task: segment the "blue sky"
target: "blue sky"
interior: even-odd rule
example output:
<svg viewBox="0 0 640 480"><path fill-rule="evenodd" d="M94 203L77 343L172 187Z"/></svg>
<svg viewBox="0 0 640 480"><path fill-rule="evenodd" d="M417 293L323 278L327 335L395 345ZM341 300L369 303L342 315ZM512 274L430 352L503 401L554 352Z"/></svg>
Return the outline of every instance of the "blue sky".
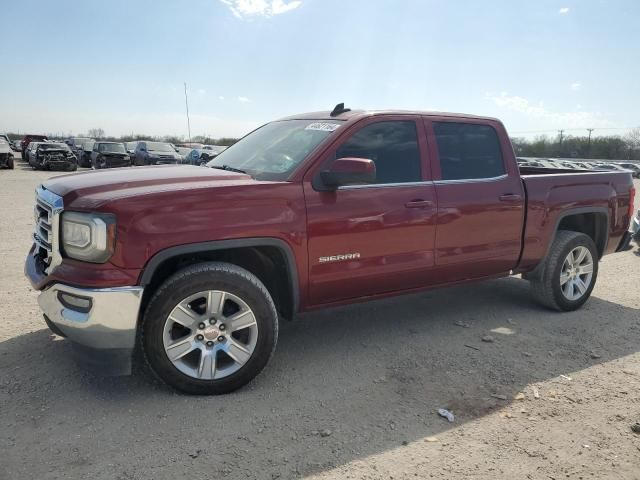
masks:
<svg viewBox="0 0 640 480"><path fill-rule="evenodd" d="M3 40L0 45L6 71L0 78L0 131L79 133L98 126L110 134L186 135L183 82L188 82L192 135L235 136L269 120L293 113L329 109L341 101L354 108L430 109L498 116L512 133L603 127L598 133L625 133L614 128L640 126L640 27L640 0L580 0L492 1L454 0L109 0L19 0L3 5ZM582 130L568 130L570 134L584 134Z"/></svg>

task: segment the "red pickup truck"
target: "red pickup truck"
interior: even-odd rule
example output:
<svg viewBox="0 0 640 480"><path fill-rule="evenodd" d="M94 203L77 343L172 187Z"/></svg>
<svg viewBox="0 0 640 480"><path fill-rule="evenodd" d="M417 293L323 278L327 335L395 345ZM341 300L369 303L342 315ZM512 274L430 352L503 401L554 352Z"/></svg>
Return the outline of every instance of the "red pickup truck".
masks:
<svg viewBox="0 0 640 480"><path fill-rule="evenodd" d="M38 301L51 330L70 339L81 364L105 368L112 374L129 374L134 350L143 352L147 365L166 383L184 392L200 394L226 393L245 385L265 367L276 346L279 320L293 318L297 312L483 279L520 274L531 283L534 296L547 306L562 311L578 309L592 293L601 256L628 248L634 191L630 173L518 168L506 130L497 119L446 113L378 111L351 111L339 105L331 112L308 113L275 121L258 128L204 166L152 166L65 175L50 179L37 189L34 242L24 268L34 288L41 291Z"/></svg>

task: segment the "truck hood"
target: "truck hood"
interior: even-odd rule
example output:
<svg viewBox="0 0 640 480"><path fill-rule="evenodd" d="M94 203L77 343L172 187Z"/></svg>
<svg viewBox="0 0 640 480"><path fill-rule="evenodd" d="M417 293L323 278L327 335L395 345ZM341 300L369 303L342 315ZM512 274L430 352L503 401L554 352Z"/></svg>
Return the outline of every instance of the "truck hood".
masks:
<svg viewBox="0 0 640 480"><path fill-rule="evenodd" d="M255 182L250 175L209 168L184 165L172 166L127 167L102 171L92 171L54 177L44 183L43 187L64 198L64 204L68 206L74 203L74 207L85 208L95 208L107 202L128 197L148 195L163 192L186 190L244 183Z"/></svg>

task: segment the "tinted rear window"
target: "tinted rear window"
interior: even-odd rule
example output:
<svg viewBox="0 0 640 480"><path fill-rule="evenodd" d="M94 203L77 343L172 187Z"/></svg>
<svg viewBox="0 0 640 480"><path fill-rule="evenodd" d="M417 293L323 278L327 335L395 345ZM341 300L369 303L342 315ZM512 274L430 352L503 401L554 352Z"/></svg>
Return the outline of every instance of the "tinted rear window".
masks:
<svg viewBox="0 0 640 480"><path fill-rule="evenodd" d="M498 136L494 128L487 125L447 122L434 122L434 128L440 160L442 180L482 179L496 177L505 174L505 170Z"/></svg>

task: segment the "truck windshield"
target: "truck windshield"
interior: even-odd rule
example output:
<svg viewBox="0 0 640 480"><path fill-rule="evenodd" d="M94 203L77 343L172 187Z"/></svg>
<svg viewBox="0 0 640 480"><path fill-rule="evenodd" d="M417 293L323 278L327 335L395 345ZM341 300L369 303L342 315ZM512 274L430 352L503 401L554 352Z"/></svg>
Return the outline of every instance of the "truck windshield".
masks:
<svg viewBox="0 0 640 480"><path fill-rule="evenodd" d="M254 131L221 153L214 159L207 163L208 167L236 169L244 171L260 180L270 180L281 181L287 179L290 174L321 142L342 125L342 121L333 119L329 121L311 120L289 120L273 122L265 125Z"/></svg>

